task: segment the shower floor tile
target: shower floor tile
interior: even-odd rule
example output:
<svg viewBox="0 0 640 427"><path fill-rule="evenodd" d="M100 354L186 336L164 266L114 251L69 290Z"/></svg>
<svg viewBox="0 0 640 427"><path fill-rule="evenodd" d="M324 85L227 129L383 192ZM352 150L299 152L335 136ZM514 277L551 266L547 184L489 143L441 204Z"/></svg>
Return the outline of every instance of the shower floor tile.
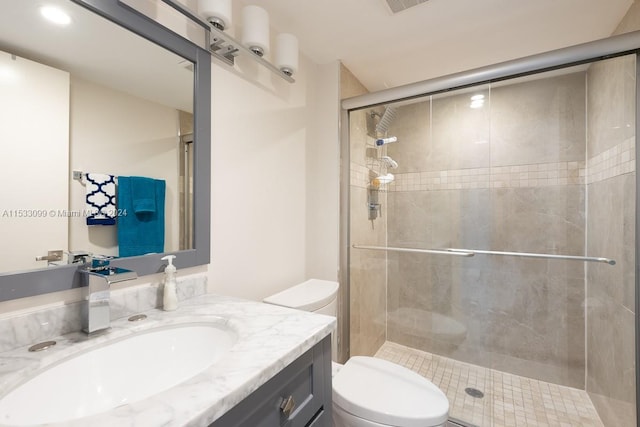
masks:
<svg viewBox="0 0 640 427"><path fill-rule="evenodd" d="M439 387L448 397L450 404L450 418L461 421L466 424L483 427L546 427L550 426L567 427L604 427L585 391L536 380L457 361L452 359L417 350L387 341L378 351L375 356L407 367L427 378ZM475 398L466 393L465 389L470 387L484 392L484 398Z"/></svg>

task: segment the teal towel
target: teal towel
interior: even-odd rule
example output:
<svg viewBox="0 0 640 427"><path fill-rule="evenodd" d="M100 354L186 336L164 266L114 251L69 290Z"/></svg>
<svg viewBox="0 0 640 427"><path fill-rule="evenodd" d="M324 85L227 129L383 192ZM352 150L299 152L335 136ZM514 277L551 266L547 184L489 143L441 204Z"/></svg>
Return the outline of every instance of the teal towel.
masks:
<svg viewBox="0 0 640 427"><path fill-rule="evenodd" d="M119 256L124 257L164 252L165 226L165 193L166 185L165 181L142 177L133 177L119 176L118 181L117 204L119 215L117 220Z"/></svg>
<svg viewBox="0 0 640 427"><path fill-rule="evenodd" d="M152 213L156 212L156 193L155 188L156 184L156 180L154 179L143 177L131 177L131 184L132 204L133 210L136 214L147 213Z"/></svg>

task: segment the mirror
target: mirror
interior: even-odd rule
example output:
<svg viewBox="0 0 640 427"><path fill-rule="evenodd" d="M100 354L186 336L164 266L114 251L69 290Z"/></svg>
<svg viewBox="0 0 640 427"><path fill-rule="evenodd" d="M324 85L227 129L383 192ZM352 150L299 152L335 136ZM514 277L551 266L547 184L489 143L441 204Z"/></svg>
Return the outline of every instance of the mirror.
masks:
<svg viewBox="0 0 640 427"><path fill-rule="evenodd" d="M0 205L0 232L4 238L0 246L0 301L76 287L75 271L87 253L115 257L112 264L135 270L140 276L161 270L161 254L180 252L177 261L178 268L209 263L210 54L116 0L50 0L45 5L65 12L70 22L63 26L44 19L41 2L0 0L0 115L2 122L0 137L4 153L0 161L0 186L3 196Z"/></svg>

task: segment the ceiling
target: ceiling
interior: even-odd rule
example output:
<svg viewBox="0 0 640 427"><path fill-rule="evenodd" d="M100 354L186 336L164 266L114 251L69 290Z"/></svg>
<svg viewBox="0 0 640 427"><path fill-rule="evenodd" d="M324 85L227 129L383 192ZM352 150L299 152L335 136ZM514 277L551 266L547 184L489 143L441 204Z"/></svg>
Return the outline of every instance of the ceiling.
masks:
<svg viewBox="0 0 640 427"><path fill-rule="evenodd" d="M370 91L398 86L606 37L613 32L631 4L631 0L393 0L413 6L394 14L386 0L271 0L264 2L253 0L238 0L238 5L256 3L268 9L273 29L298 35L301 52L319 65L340 59ZM55 36L43 35L39 31L50 31L34 13L41 1L0 0L0 48L68 70L76 74L130 93L153 94L154 101L169 105L176 104L176 93L161 98L168 89L158 90L155 82L176 79L178 92L185 92L190 96L178 102L180 108L188 110L191 103L191 91L180 90L192 84L192 78L182 66L174 66L173 76L165 75L149 80L149 70L170 70L171 67L150 66L150 57L140 69L139 50L122 48L140 44L142 39L117 30L76 6L74 13L83 15L81 21L76 15L73 31L56 30ZM162 63L179 63L182 59L160 54L152 59ZM66 0L47 0L47 3L71 4ZM195 0L179 0L195 7ZM117 64L114 69L105 64Z"/></svg>
<svg viewBox="0 0 640 427"><path fill-rule="evenodd" d="M322 64L340 59L370 91L411 83L598 39L611 35L633 1L629 0L429 0L394 14L385 0L271 0L264 2L245 0L247 4L259 4L269 11L272 26L279 31L295 33L298 37L301 51L316 63Z"/></svg>

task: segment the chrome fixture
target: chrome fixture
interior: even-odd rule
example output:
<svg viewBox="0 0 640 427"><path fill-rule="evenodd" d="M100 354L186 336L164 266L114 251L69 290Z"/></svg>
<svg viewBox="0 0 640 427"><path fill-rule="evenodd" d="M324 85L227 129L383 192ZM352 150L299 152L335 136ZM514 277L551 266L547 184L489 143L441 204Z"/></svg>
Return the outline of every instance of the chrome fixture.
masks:
<svg viewBox="0 0 640 427"><path fill-rule="evenodd" d="M378 216L382 217L381 206L379 199L379 195L377 190L373 188L369 188L367 193L368 197L367 205L368 207L368 219L373 222Z"/></svg>
<svg viewBox="0 0 640 427"><path fill-rule="evenodd" d="M297 68L297 63L288 64L287 70L282 70L277 67L246 46L220 29L218 24L214 18L211 24L211 14L199 6L200 13L195 12L181 2L176 0L162 0L169 4L175 9L205 29L209 34L209 51L213 57L218 59L228 65L235 66L235 57L242 54L246 57L251 58L271 71L290 83L296 82L288 73L294 73ZM291 47L284 47L289 51L284 55L288 58L294 57ZM214 1L201 0L202 3L213 3ZM225 29L229 26L229 22L225 22ZM249 44L255 47L255 42ZM263 55L265 52L264 47L269 47L263 46ZM227 11L231 16L231 10ZM243 26L246 26L246 22L243 22Z"/></svg>
<svg viewBox="0 0 640 427"><path fill-rule="evenodd" d="M467 253L491 255L508 256L522 257L531 258L552 259L571 260L589 262L594 262L605 263L611 265L615 265L616 261L612 259L600 257L593 257L577 256L557 254L532 253L516 252L492 251L485 250L464 249L448 248L445 250L454 253Z"/></svg>
<svg viewBox="0 0 640 427"><path fill-rule="evenodd" d="M68 255L68 263L71 264L85 264L91 259L92 253L91 253L87 251L71 251Z"/></svg>
<svg viewBox="0 0 640 427"><path fill-rule="evenodd" d="M87 294L83 305L81 314L83 326L83 331L90 335L110 328L110 286L112 284L137 278L137 274L132 271L116 267L109 266L109 259L96 258L79 269L82 280L82 285L87 287Z"/></svg>
<svg viewBox="0 0 640 427"><path fill-rule="evenodd" d="M37 352L41 351L46 350L56 345L56 341L46 341L31 346L28 350L30 352Z"/></svg>
<svg viewBox="0 0 640 427"><path fill-rule="evenodd" d="M63 257L63 251L61 250L49 250L47 254L48 255L38 256L36 257L36 261L48 261L48 263L52 262L61 261Z"/></svg>
<svg viewBox="0 0 640 427"><path fill-rule="evenodd" d="M144 320L147 318L147 315L143 314L136 314L138 315L133 315L128 318L128 321L131 322L136 322Z"/></svg>
<svg viewBox="0 0 640 427"><path fill-rule="evenodd" d="M209 26L210 34L210 40L209 49L212 55L216 58L231 66L235 65L235 57L241 54L245 54L245 57L251 58L267 68L285 80L291 83L296 81L285 72L279 69L273 64L257 54L229 35L212 26Z"/></svg>
<svg viewBox="0 0 640 427"><path fill-rule="evenodd" d="M356 249L376 250L381 251L401 252L418 253L445 255L466 257L470 257L474 256L474 252L454 252L446 250L440 249L425 249L409 248L378 246L374 246L353 244L352 247Z"/></svg>
<svg viewBox="0 0 640 427"><path fill-rule="evenodd" d="M231 0L198 0L197 5L199 14L206 17L207 21L212 25L222 31L231 26L232 22L232 4Z"/></svg>
<svg viewBox="0 0 640 427"><path fill-rule="evenodd" d="M571 260L587 262L594 262L605 263L614 266L617 262L613 259L598 257L590 257L566 255L535 253L513 252L494 251L470 249L458 249L452 248L436 249L403 248L397 247L373 246L354 244L351 246L356 249L362 249L386 251L437 254L468 257L471 257L477 254L490 255L509 256L545 259Z"/></svg>

